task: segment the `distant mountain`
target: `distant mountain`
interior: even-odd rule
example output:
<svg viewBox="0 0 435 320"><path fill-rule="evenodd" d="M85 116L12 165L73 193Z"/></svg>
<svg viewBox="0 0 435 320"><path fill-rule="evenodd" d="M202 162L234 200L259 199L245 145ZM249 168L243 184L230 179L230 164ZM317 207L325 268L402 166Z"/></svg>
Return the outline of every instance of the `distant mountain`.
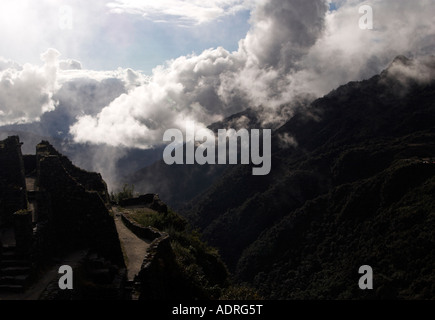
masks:
<svg viewBox="0 0 435 320"><path fill-rule="evenodd" d="M223 258L239 280L254 285L265 297L278 299L335 298L351 299L370 298L435 298L435 240L432 233L435 228L435 166L432 162L435 155L435 57L421 62L398 57L384 72L368 80L348 83L304 108L300 108L292 119L273 133L272 172L267 176L252 176L251 166L168 166L158 163L136 174L135 183L143 180L152 190L164 191L163 199L178 205L189 199L190 203L184 207L184 215L204 233L204 238L212 245L218 247ZM370 264L374 271L375 290L363 291L358 288L359 266Z"/></svg>
<svg viewBox="0 0 435 320"><path fill-rule="evenodd" d="M71 138L52 136L46 136L38 134L39 130L33 131L34 127L32 123L29 126L23 125L0 127L0 140L6 139L9 136L19 136L23 144L22 149L23 154L35 154L35 146L42 141L50 141L56 149L70 158L77 165L89 171L96 171L100 172L109 185L110 190L118 191L123 186L118 182L123 180L122 178L129 174L154 163L162 158L163 151L163 147L157 146L153 149L149 149L145 150L132 148L114 147L102 145L84 144L77 144Z"/></svg>
<svg viewBox="0 0 435 320"><path fill-rule="evenodd" d="M174 208L182 208L200 194L206 191L230 167L226 165L200 165L196 164L192 165L178 165L168 166L162 159L152 164L126 176L121 179L122 183L134 185L136 191L143 193L158 193L169 204ZM247 109L224 120L210 125L209 129L216 133L218 129L228 128L226 129L255 128L260 128L260 122L257 117L258 113L251 109ZM163 155L163 149L161 149L161 155Z"/></svg>
<svg viewBox="0 0 435 320"><path fill-rule="evenodd" d="M76 79L63 84L52 99L59 102L55 110L44 113L39 120L32 123L14 124L0 126L0 139L4 139L8 136L19 135L23 144L23 152L27 154L34 154L36 145L43 140L52 142L55 148L68 157L79 166L87 170L100 172L109 184L110 189L116 189L120 187L117 182L121 177L145 167L157 161L162 158L163 149L157 146L153 149L146 150L90 144L76 144L69 132L71 126L77 121L77 117L84 114L96 116L103 107L108 105L115 99L128 90L120 79L107 79L100 81L89 79Z"/></svg>

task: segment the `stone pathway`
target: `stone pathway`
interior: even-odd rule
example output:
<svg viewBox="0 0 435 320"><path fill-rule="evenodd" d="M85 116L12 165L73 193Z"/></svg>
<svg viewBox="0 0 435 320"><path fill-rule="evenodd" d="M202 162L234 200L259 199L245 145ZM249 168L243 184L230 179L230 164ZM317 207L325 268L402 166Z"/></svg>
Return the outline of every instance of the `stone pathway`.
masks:
<svg viewBox="0 0 435 320"><path fill-rule="evenodd" d="M36 178L32 177L26 177L25 182L26 180L26 186L28 197L29 204L28 208L32 213L32 221L35 223L37 220L35 208L36 198L35 193L37 190L35 185L36 183Z"/></svg>
<svg viewBox="0 0 435 320"><path fill-rule="evenodd" d="M126 257L126 262L128 274L128 280L130 281L134 280L134 277L138 274L140 270L147 251L150 246L151 241L146 241L138 237L125 226L119 214L118 208L114 207L112 208L115 218L115 222L122 248Z"/></svg>
<svg viewBox="0 0 435 320"><path fill-rule="evenodd" d="M25 179L27 192L32 192L36 191L35 186L36 178L32 177L26 177Z"/></svg>

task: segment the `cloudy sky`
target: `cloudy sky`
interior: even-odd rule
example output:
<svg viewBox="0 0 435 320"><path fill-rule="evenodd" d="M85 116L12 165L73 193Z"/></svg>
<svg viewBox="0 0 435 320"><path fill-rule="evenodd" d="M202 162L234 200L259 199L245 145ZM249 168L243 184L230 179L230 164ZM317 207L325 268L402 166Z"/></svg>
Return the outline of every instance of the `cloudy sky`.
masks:
<svg viewBox="0 0 435 320"><path fill-rule="evenodd" d="M183 128L186 121L194 121L200 128L249 107L267 110L261 116L263 121L281 124L291 116L291 106L301 101L310 101L349 81L366 79L380 72L399 54L416 57L434 54L435 43L434 0L375 0L371 1L341 0L333 2L324 0L110 0L85 1L81 0L2 0L0 6L0 126L34 123L55 129L50 134L72 137L76 142L145 148L161 143L164 131L170 128ZM360 18L359 7L368 4L374 9L374 30L362 30L359 26ZM282 105L288 106L283 112Z"/></svg>
<svg viewBox="0 0 435 320"><path fill-rule="evenodd" d="M254 1L229 0L195 1L169 0L152 1L146 0L96 0L92 1L78 0L2 0L0 6L0 31L5 43L1 50L1 56L11 58L20 63L40 63L39 54L50 48L54 48L61 52L63 57L68 57L81 61L86 68L94 70L111 70L121 67L141 70L150 75L153 68L170 59L193 53L200 53L204 50L212 47L223 46L229 50L237 50L238 42L249 29L248 20Z"/></svg>

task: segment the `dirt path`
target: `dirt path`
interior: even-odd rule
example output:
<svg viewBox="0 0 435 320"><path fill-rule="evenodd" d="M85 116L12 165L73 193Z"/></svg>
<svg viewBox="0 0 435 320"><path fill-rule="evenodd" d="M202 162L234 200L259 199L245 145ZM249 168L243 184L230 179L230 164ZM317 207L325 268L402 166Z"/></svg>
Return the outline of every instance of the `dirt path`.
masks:
<svg viewBox="0 0 435 320"><path fill-rule="evenodd" d="M113 212L115 216L115 222L119 237L124 253L127 258L126 260L128 275L128 280L134 280L135 275L137 275L141 268L146 252L150 245L151 241L145 241L138 237L125 226L120 216L117 208L113 208Z"/></svg>
<svg viewBox="0 0 435 320"><path fill-rule="evenodd" d="M26 188L28 192L31 192L36 191L35 186L36 178L30 177L26 177L25 180L26 184Z"/></svg>

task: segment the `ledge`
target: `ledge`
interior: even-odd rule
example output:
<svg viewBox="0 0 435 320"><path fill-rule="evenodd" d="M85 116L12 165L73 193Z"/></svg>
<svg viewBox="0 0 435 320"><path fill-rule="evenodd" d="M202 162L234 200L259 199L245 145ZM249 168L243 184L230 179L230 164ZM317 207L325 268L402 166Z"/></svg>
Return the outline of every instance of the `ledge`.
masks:
<svg viewBox="0 0 435 320"><path fill-rule="evenodd" d="M156 229L152 227L144 227L129 218L126 214L122 213L121 212L121 217L123 222L129 230L133 232L134 234L140 238L148 240L153 241L159 238L167 236L167 234L163 233Z"/></svg>

